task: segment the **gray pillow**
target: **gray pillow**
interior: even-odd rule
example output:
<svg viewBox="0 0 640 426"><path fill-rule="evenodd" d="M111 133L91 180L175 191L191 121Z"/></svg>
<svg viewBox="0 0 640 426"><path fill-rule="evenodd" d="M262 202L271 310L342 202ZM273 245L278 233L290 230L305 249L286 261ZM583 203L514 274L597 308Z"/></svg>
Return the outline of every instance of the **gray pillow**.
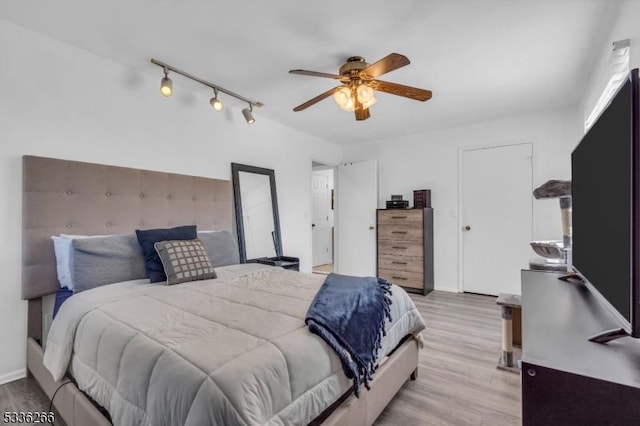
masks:
<svg viewBox="0 0 640 426"><path fill-rule="evenodd" d="M136 235L128 234L82 239L74 239L71 244L70 267L74 291L78 292L107 284L137 279L142 279L146 277L145 261L139 244Z"/></svg>
<svg viewBox="0 0 640 426"><path fill-rule="evenodd" d="M202 231L197 233L198 237L203 243L211 264L215 267L237 264L239 263L239 252L236 240L230 232L226 231Z"/></svg>
<svg viewBox="0 0 640 426"><path fill-rule="evenodd" d="M156 242L154 246L161 260L167 280L168 285L178 284L184 282L217 278L214 269L210 262L202 242L196 238L195 240L177 240Z"/></svg>

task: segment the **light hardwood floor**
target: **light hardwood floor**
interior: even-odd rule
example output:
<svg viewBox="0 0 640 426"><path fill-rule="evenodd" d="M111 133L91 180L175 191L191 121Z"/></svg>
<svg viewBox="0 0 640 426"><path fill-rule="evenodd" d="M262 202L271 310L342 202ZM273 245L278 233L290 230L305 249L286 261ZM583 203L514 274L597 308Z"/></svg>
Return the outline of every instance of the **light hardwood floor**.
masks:
<svg viewBox="0 0 640 426"><path fill-rule="evenodd" d="M424 334L425 346L420 355L418 380L407 382L377 420L375 425L414 425L497 426L521 424L521 391L519 375L497 369L501 340L500 309L495 303L496 298L471 294L458 294L434 291L425 297L418 295L411 296L427 324Z"/></svg>
<svg viewBox="0 0 640 426"><path fill-rule="evenodd" d="M324 265L320 265L313 267L313 273L328 274L332 272L334 272L334 265L332 264L326 264Z"/></svg>
<svg viewBox="0 0 640 426"><path fill-rule="evenodd" d="M493 297L465 294L456 294L436 291L427 296L411 295L427 324L424 349L420 353L419 376L417 380L407 382L375 423L380 426L412 425L491 426L520 425L521 402L520 391L520 376L496 368L500 347L500 311ZM42 411L48 408L49 403L45 395L31 379L24 379L0 386L0 413L7 411Z"/></svg>

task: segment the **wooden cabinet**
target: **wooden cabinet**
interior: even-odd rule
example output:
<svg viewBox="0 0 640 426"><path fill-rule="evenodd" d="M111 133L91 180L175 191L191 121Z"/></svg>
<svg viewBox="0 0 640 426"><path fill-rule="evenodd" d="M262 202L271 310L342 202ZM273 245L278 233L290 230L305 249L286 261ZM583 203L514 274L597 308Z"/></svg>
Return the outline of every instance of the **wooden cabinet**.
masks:
<svg viewBox="0 0 640 426"><path fill-rule="evenodd" d="M427 294L433 290L433 209L429 208L422 209L377 209L377 276L383 278L412 292Z"/></svg>

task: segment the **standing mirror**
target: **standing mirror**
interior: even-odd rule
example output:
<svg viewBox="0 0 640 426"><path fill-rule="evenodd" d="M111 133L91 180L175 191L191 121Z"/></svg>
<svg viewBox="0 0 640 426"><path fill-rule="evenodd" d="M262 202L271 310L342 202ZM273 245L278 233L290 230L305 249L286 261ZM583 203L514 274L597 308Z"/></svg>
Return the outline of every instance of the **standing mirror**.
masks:
<svg viewBox="0 0 640 426"><path fill-rule="evenodd" d="M232 163L232 181L234 193L236 222L240 259L242 263L254 261L259 258L282 256L280 229L274 170L235 163Z"/></svg>

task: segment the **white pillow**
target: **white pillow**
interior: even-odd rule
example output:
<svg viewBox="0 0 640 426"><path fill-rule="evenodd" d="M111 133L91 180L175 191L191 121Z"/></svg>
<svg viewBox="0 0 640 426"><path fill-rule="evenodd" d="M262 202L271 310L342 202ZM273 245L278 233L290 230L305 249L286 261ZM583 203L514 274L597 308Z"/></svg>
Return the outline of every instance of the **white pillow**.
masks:
<svg viewBox="0 0 640 426"><path fill-rule="evenodd" d="M73 291L73 286L71 278L70 256L72 240L78 238L90 238L90 236L61 234L58 236L53 236L51 237L53 241L56 260L57 274L60 285L60 287L65 287Z"/></svg>

